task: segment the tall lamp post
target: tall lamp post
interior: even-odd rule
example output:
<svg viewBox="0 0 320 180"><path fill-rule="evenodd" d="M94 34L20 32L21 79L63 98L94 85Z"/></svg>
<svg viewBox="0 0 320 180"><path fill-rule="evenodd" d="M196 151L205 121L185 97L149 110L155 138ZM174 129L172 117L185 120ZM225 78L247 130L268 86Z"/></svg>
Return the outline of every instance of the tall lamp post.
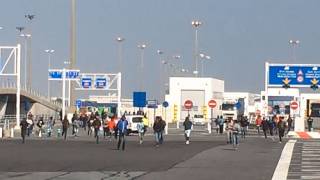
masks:
<svg viewBox="0 0 320 180"><path fill-rule="evenodd" d="M71 95L72 97L71 92L71 87L72 89L71 85L71 81L69 78L68 83L68 107L72 106L71 105ZM71 61L64 61L64 63L67 67L69 65L70 67ZM65 72L62 73L64 73L63 76L65 76Z"/></svg>
<svg viewBox="0 0 320 180"><path fill-rule="evenodd" d="M298 40L289 40L289 45L291 46L292 50L292 61L296 62L296 58L295 51L296 47L300 44L300 41Z"/></svg>
<svg viewBox="0 0 320 180"><path fill-rule="evenodd" d="M198 50L198 30L199 28L202 24L202 22L198 20L193 20L191 23L195 30L195 34L194 55L195 65L195 69L194 73L197 78L198 76L198 53L199 55Z"/></svg>
<svg viewBox="0 0 320 180"><path fill-rule="evenodd" d="M28 73L27 79L27 83L26 87L27 87L31 88L32 84L32 56L31 45L32 47L31 41L31 37L30 40L28 44L28 47L27 52L28 50L27 57L28 61L27 68L27 75ZM27 27L28 27L30 36L30 38L32 33L31 30L31 24L32 20L36 17L35 16L34 14L26 14L25 17L27 20L29 24Z"/></svg>
<svg viewBox="0 0 320 180"><path fill-rule="evenodd" d="M199 55L201 59L201 77L204 77L204 61L206 60L210 60L211 58L211 57L205 54L201 53Z"/></svg>
<svg viewBox="0 0 320 180"><path fill-rule="evenodd" d="M24 84L26 89L29 89L27 88L31 86L28 86L28 82L27 80L30 75L27 68L28 68L30 63L31 63L29 58L29 62L28 60L28 39L32 38L31 37L31 34L19 34L21 35L19 36L24 38L24 63L25 61L24 66Z"/></svg>
<svg viewBox="0 0 320 180"><path fill-rule="evenodd" d="M163 51L159 49L158 51L157 49L157 53L159 56L159 64L160 62L159 69L159 87L160 85L159 92L159 101L162 102L163 90L163 80L162 76L163 70L162 63L163 65L162 60L162 56L164 53Z"/></svg>
<svg viewBox="0 0 320 180"><path fill-rule="evenodd" d="M125 39L124 38L119 36L119 37L116 38L116 40L118 43L118 71L122 73L123 69L122 68L123 63L122 60L123 62L122 55L122 43Z"/></svg>
<svg viewBox="0 0 320 180"><path fill-rule="evenodd" d="M56 51L52 49L46 49L45 51L48 55L48 72L50 68L51 70L51 54L52 54ZM50 101L50 82L48 79L48 88L47 93L49 101Z"/></svg>
<svg viewBox="0 0 320 180"><path fill-rule="evenodd" d="M141 74L140 78L142 79L139 80L140 84L140 91L142 91L144 87L143 86L143 82L144 66L144 49L147 47L146 44L142 43L143 44L139 44L138 47L139 48L141 52L140 57L140 76Z"/></svg>

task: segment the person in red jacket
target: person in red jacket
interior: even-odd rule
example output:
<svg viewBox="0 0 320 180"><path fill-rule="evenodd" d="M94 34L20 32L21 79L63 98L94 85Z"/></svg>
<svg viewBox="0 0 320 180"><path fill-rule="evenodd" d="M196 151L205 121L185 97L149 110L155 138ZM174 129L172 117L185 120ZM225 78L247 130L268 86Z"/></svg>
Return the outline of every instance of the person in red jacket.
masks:
<svg viewBox="0 0 320 180"><path fill-rule="evenodd" d="M256 120L256 125L258 133L259 135L260 133L260 129L262 121L261 117L259 114Z"/></svg>

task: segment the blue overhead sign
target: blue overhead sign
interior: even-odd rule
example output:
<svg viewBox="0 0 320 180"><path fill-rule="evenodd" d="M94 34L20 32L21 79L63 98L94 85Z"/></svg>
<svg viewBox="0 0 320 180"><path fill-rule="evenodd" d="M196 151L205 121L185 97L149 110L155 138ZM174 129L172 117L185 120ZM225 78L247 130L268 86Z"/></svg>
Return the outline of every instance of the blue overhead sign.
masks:
<svg viewBox="0 0 320 180"><path fill-rule="evenodd" d="M297 87L310 87L311 84L314 79L319 80L320 78L320 65L269 65L268 84L270 86L280 86L284 84L284 80L288 79L288 84L292 87L296 86Z"/></svg>
<svg viewBox="0 0 320 180"><path fill-rule="evenodd" d="M107 84L107 82L106 78L96 78L95 83L96 88L102 88L100 89L105 88L106 88Z"/></svg>
<svg viewBox="0 0 320 180"><path fill-rule="evenodd" d="M62 69L50 69L49 72L49 79L54 80L62 80L63 76L62 75L64 70ZM72 79L73 80L78 79L80 76L80 70L75 70L65 69L65 78L68 80Z"/></svg>
<svg viewBox="0 0 320 180"><path fill-rule="evenodd" d="M133 92L133 106L136 107L145 107L147 103L146 98L146 92Z"/></svg>
<svg viewBox="0 0 320 180"><path fill-rule="evenodd" d="M82 78L81 80L81 84L82 88L91 88L92 84L92 78Z"/></svg>

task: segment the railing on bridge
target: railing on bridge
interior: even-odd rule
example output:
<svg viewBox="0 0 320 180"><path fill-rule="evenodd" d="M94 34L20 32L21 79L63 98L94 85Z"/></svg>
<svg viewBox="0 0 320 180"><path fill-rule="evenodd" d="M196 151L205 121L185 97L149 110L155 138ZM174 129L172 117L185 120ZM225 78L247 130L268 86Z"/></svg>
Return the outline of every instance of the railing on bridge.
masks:
<svg viewBox="0 0 320 180"><path fill-rule="evenodd" d="M21 86L21 90L26 92L31 95L41 99L43 100L51 103L58 106L62 106L60 102L49 99L51 100L49 100L47 96L41 95L41 93L32 89L28 88L25 86ZM2 81L0 84L0 88L3 89L16 89L17 87L16 83L11 81Z"/></svg>

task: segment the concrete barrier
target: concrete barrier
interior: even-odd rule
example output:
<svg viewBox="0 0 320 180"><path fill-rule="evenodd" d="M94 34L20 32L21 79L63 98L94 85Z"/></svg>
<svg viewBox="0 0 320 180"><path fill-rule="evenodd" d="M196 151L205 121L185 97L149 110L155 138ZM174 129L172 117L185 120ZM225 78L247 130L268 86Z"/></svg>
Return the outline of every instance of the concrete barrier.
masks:
<svg viewBox="0 0 320 180"><path fill-rule="evenodd" d="M0 138L3 138L3 134L2 127L0 127Z"/></svg>
<svg viewBox="0 0 320 180"><path fill-rule="evenodd" d="M11 128L10 131L10 137L13 138L14 138L14 128Z"/></svg>

